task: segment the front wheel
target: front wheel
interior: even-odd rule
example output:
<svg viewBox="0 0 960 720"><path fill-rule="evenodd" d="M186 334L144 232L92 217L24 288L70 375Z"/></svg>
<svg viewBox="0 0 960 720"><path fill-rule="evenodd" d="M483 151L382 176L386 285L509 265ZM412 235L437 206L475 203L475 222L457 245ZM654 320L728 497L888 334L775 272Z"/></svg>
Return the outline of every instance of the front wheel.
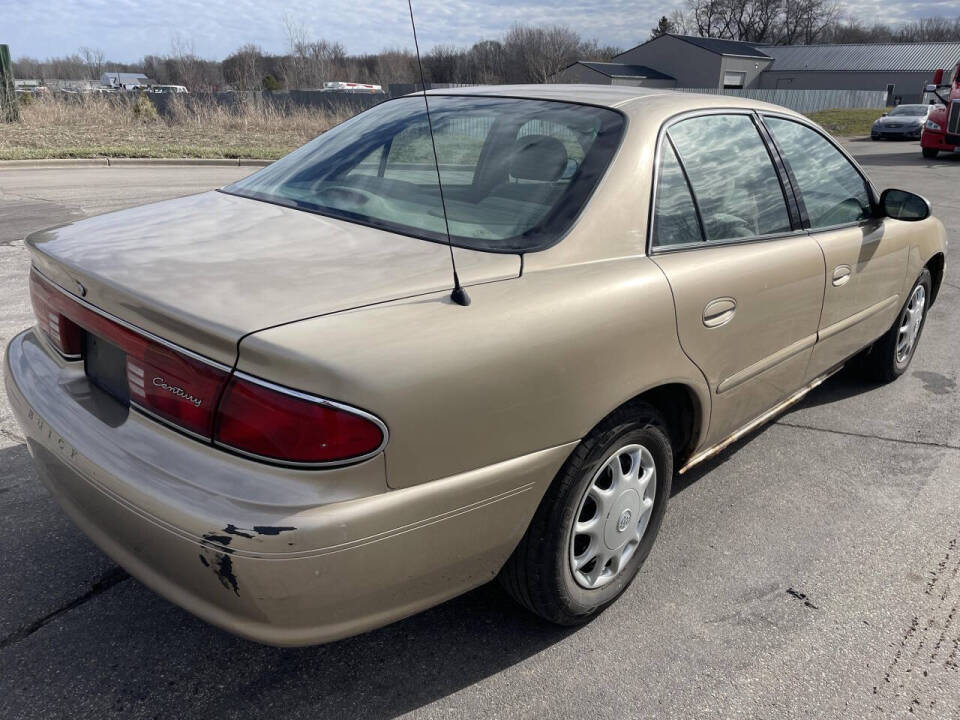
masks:
<svg viewBox="0 0 960 720"><path fill-rule="evenodd" d="M864 358L867 374L873 378L882 382L890 382L896 379L906 371L916 350L923 329L931 295L931 275L928 269L924 268L910 292L907 300L893 325L887 333L877 341Z"/></svg>
<svg viewBox="0 0 960 720"><path fill-rule="evenodd" d="M536 614L559 625L575 625L594 617L626 590L651 550L665 511L673 474L673 453L664 420L656 408L643 404L615 414L588 435L576 448L546 493L524 537L500 573L501 583L513 598Z"/></svg>
<svg viewBox="0 0 960 720"><path fill-rule="evenodd" d="M932 159L937 157L939 153L939 150L935 148L931 148L923 147L922 150L922 154L924 158Z"/></svg>

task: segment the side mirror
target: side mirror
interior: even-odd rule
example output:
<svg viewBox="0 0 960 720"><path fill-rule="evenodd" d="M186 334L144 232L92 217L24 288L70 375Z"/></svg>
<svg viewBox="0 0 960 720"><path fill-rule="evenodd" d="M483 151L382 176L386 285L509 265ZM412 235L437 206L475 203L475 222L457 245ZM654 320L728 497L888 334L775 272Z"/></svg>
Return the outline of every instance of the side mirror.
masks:
<svg viewBox="0 0 960 720"><path fill-rule="evenodd" d="M885 112L883 113L882 113L881 117L885 117L889 114Z"/></svg>
<svg viewBox="0 0 960 720"><path fill-rule="evenodd" d="M943 84L943 77L944 73L943 69L937 69L934 74L933 82L935 86L939 86Z"/></svg>
<svg viewBox="0 0 960 720"><path fill-rule="evenodd" d="M921 221L931 216L932 210L928 201L921 196L907 191L895 189L886 189L881 194L879 204L884 216L905 221Z"/></svg>

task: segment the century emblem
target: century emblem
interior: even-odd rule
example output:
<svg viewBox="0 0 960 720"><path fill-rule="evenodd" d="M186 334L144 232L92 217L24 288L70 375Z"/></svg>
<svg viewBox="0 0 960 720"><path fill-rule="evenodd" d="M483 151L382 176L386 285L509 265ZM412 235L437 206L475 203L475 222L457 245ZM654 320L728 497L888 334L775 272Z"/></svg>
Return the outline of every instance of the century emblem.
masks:
<svg viewBox="0 0 960 720"><path fill-rule="evenodd" d="M158 376L155 376L152 381L153 385L194 404L197 408L202 404L202 400L188 393L178 386L174 386L167 384L163 378Z"/></svg>
<svg viewBox="0 0 960 720"><path fill-rule="evenodd" d="M619 518L617 524L617 531L622 532L626 529L629 523L632 516L632 511L628 508L624 509Z"/></svg>

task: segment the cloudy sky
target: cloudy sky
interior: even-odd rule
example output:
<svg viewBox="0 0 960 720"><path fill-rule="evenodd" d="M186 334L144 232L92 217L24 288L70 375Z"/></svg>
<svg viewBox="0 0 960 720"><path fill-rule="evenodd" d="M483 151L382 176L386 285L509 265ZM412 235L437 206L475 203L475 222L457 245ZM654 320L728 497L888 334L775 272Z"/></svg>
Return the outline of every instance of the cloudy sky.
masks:
<svg viewBox="0 0 960 720"><path fill-rule="evenodd" d="M0 43L9 43L13 56L45 57L71 53L81 46L101 48L109 59L132 62L146 54L168 53L176 37L188 43L199 56L220 59L247 41L259 44L266 52L282 52L287 44L283 19L287 14L299 20L313 36L342 42L349 52L375 51L387 47L412 46L405 0L0 0ZM422 46L428 48L439 43L470 44L478 39L498 37L515 22L535 24L563 23L579 31L582 36L626 48L644 40L658 17L680 4L681 0L431 0L413 0ZM893 23L931 15L960 16L960 0L847 0L844 4L846 12L872 22L874 18Z"/></svg>

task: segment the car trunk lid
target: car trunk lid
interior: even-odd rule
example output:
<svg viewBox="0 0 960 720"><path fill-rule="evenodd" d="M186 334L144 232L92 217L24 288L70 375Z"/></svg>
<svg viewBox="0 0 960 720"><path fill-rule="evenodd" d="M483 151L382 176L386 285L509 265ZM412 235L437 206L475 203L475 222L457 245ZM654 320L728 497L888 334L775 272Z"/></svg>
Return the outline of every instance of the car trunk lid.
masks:
<svg viewBox="0 0 960 720"><path fill-rule="evenodd" d="M449 251L445 245L216 191L102 215L32 234L28 239L34 264L43 275L96 308L177 345L224 364L233 365L239 338L254 331L303 319L397 299L441 291L453 287ZM518 277L521 265L520 256L455 248L458 273L464 285Z"/></svg>

